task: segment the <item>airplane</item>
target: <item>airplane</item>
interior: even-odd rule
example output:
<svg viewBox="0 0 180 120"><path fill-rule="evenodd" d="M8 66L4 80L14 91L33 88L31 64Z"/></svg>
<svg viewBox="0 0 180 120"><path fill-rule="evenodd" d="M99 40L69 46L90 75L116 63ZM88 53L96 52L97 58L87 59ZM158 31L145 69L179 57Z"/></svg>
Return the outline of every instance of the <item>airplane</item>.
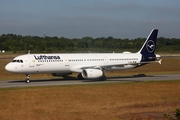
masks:
<svg viewBox="0 0 180 120"><path fill-rule="evenodd" d="M125 70L139 67L149 63L158 62L160 65L162 59L160 59L161 56L154 53L156 48L156 42L158 33L158 29L153 29L147 38L142 47L138 52L134 53L127 52L119 53L89 53L61 54L31 54L29 53L25 55L21 55L16 57L9 63L5 66L5 69L10 72L14 73L25 74L26 76L25 82L28 83L30 82L30 74L46 73L50 73L54 76L60 76L64 77L69 75L73 73L78 73L78 74L77 78L81 80L86 79L91 79L106 80L105 72L107 71L120 70Z"/></svg>

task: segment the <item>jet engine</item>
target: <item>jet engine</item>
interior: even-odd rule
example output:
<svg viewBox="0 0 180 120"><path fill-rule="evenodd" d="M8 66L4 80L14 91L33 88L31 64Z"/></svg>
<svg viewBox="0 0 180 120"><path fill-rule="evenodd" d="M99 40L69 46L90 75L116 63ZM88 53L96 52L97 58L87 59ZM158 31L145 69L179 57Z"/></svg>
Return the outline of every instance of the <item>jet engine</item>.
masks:
<svg viewBox="0 0 180 120"><path fill-rule="evenodd" d="M84 69L81 74L82 74L82 77L86 79L87 78L98 78L103 76L103 74L102 70L96 69Z"/></svg>

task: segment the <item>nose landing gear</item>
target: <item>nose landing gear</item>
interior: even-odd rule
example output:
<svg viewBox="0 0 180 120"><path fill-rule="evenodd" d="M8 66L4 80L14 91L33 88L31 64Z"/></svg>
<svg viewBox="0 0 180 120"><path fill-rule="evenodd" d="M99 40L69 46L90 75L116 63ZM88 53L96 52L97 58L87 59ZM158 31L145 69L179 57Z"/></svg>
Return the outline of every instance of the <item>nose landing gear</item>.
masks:
<svg viewBox="0 0 180 120"><path fill-rule="evenodd" d="M30 76L31 75L27 74L26 75L25 83L30 83Z"/></svg>

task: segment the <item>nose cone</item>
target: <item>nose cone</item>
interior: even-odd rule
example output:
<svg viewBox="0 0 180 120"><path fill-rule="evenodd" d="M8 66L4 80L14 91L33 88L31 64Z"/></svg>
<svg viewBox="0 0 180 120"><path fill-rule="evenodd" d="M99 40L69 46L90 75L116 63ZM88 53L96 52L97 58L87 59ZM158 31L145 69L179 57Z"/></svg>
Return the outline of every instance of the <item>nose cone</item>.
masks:
<svg viewBox="0 0 180 120"><path fill-rule="evenodd" d="M10 68L11 69L9 64L8 63L5 67L6 70L10 72Z"/></svg>
<svg viewBox="0 0 180 120"><path fill-rule="evenodd" d="M13 68L11 64L9 62L5 67L6 70L10 72L13 72Z"/></svg>

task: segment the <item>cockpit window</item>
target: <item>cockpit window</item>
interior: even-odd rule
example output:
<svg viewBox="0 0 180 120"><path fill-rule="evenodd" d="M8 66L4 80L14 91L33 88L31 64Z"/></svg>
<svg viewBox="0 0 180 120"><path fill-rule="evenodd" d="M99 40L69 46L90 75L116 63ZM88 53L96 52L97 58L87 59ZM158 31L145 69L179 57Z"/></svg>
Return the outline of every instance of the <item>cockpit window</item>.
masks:
<svg viewBox="0 0 180 120"><path fill-rule="evenodd" d="M11 63L23 63L23 60L15 59L11 61L13 62Z"/></svg>
<svg viewBox="0 0 180 120"><path fill-rule="evenodd" d="M16 62L16 60L12 60L12 62Z"/></svg>

